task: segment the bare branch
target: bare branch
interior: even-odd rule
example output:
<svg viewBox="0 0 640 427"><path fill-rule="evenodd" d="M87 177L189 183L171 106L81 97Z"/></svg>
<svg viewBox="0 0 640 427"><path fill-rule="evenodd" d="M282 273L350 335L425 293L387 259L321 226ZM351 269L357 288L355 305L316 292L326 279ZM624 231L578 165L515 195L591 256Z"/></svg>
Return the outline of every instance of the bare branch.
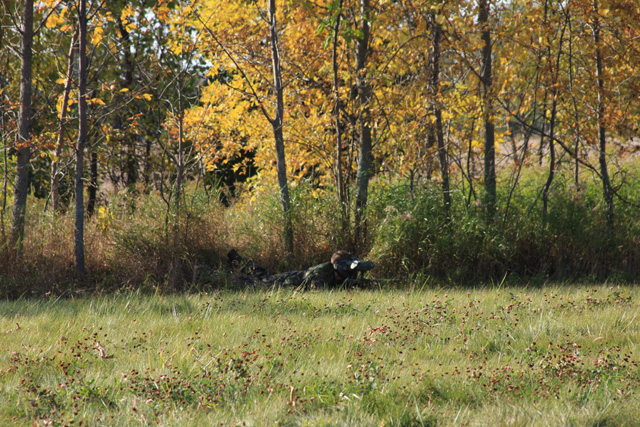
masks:
<svg viewBox="0 0 640 427"><path fill-rule="evenodd" d="M208 33L225 53L227 56L234 64L242 76L249 86L254 98L258 104L261 111L268 121L273 125L275 120L269 114L263 104L259 96L253 86L250 80L242 68L238 63L233 56L228 50L221 42L213 32L202 19L199 14L195 12L196 17L200 22Z"/></svg>
<svg viewBox="0 0 640 427"><path fill-rule="evenodd" d="M53 6L46 16L42 19L40 23L34 32L34 36L38 34L41 29L46 23L49 18L55 10L62 2L64 0L60 0L55 6Z"/></svg>

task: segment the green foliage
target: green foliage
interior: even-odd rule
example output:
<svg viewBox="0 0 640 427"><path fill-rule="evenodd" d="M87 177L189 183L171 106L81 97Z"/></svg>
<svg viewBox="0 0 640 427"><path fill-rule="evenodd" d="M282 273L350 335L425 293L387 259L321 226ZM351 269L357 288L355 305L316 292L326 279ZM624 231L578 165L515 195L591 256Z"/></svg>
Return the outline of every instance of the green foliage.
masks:
<svg viewBox="0 0 640 427"><path fill-rule="evenodd" d="M484 211L475 207L465 208L462 200L454 200L454 205L448 218L444 213L441 195L438 189L433 187L425 187L417 189L410 195L408 187L401 183L378 189L382 194L374 198L379 218L372 256L379 261L381 269L389 274L410 273L423 269L436 276L453 281L475 278L500 276L508 254L505 239L495 224L489 224L484 219Z"/></svg>
<svg viewBox="0 0 640 427"><path fill-rule="evenodd" d="M231 248L276 272L297 270L327 261L334 250L353 248L351 227L344 228L336 193L304 180L291 188L297 251L289 261L283 255L281 207L275 186L255 184L251 191L245 191L226 208L216 195L190 185L183 199L183 211L176 215L159 193L142 194L123 191L111 194L109 205L100 205L88 224L88 266L91 273L87 283L77 284L73 272L72 211L62 215L43 214L44 201L35 201L27 216L28 236L23 257L18 260L9 248L3 247L2 276L2 295L16 297L20 295L73 292L82 289L107 290L144 288L151 291L186 289L191 286L227 286L229 281L222 263ZM588 279L633 280L640 272L640 219L636 208L620 204L613 234L607 227L599 184L585 179L578 189L569 178L559 174L551 191L551 207L545 220L541 215L539 191L543 177L530 172L512 194L508 212L501 212L498 220L488 224L481 204L469 204L456 187L449 216L444 213L440 189L434 185L411 188L401 181L377 179L372 188L367 220L370 241L365 242L360 257L372 259L376 264L373 275L379 278L412 277L417 285L440 283L512 283L519 279L539 281L552 280ZM633 200L638 195L627 192L626 197Z"/></svg>
<svg viewBox="0 0 640 427"><path fill-rule="evenodd" d="M461 193L454 201L449 218L445 215L439 188L432 186L418 187L411 192L409 187L401 182L385 182L377 186L372 200L371 213L376 224L374 241L371 255L379 264L378 275L414 274L418 269L450 282L484 280L499 281L510 275L526 278L534 277L560 279L583 277L603 278L612 276L633 278L637 273L636 262L638 254L637 225L640 219L637 209L624 208L613 232L608 229L598 181L585 181L579 189L566 177L558 176L552 190L552 204L546 220L540 215L541 207L537 192L542 187L543 177L532 173L514 190L508 215L505 219L489 223L485 219L483 210L477 205L467 206Z"/></svg>

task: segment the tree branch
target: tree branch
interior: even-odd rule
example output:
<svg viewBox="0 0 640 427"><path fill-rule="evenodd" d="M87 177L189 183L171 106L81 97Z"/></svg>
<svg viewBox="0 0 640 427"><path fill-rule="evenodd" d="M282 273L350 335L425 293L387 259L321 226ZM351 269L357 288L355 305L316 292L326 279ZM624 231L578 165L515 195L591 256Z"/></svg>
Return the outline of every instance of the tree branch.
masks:
<svg viewBox="0 0 640 427"><path fill-rule="evenodd" d="M270 116L263 104L260 98L247 75L245 73L242 67L238 63L233 56L228 50L221 42L213 32L202 19L198 13L194 12L196 17L200 22L203 26L203 27L207 32L224 52L227 56L234 64L242 76L249 86L252 94L258 104L259 107L265 117L272 125L275 123L275 119Z"/></svg>

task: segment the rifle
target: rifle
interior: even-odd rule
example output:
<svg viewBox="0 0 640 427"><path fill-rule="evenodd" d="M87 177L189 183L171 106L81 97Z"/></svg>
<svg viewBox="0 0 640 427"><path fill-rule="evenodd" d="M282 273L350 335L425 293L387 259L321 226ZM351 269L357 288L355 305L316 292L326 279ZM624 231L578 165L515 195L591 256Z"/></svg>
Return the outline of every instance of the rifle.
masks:
<svg viewBox="0 0 640 427"><path fill-rule="evenodd" d="M348 278L343 281L342 285L368 285L372 284L393 283L398 283L402 281L399 279L372 279L361 277L355 278Z"/></svg>

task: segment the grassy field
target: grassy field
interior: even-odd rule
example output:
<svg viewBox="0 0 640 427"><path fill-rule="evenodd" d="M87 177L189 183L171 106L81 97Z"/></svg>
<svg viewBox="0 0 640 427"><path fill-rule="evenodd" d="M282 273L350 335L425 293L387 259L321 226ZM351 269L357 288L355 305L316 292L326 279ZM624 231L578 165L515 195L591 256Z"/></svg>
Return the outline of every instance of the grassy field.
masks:
<svg viewBox="0 0 640 427"><path fill-rule="evenodd" d="M640 425L640 291L634 287L585 285L512 288L321 291L300 293L285 289L170 296L115 295L77 299L51 298L0 303L0 425L252 425L331 426L354 425L378 426L455 425Z"/></svg>

